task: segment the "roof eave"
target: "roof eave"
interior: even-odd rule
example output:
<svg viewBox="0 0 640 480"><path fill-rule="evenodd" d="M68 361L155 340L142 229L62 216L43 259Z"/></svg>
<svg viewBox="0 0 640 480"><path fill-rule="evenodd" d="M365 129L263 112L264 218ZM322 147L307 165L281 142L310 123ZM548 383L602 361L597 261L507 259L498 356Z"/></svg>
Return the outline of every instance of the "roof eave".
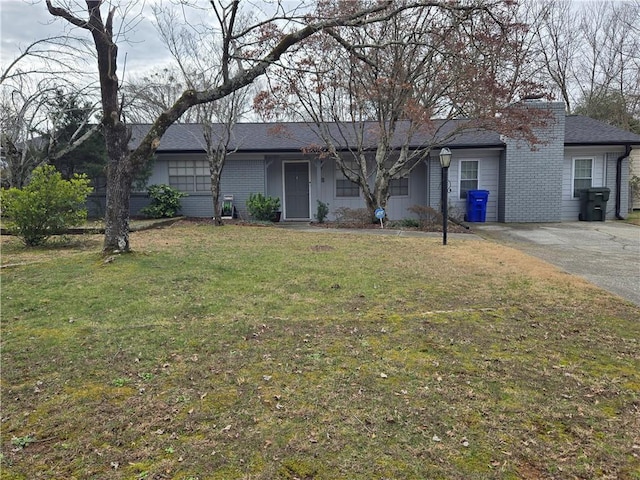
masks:
<svg viewBox="0 0 640 480"><path fill-rule="evenodd" d="M588 147L601 146L630 146L636 148L640 148L640 143L631 142L627 141L601 141L599 142L565 142L565 147L575 147L584 146Z"/></svg>

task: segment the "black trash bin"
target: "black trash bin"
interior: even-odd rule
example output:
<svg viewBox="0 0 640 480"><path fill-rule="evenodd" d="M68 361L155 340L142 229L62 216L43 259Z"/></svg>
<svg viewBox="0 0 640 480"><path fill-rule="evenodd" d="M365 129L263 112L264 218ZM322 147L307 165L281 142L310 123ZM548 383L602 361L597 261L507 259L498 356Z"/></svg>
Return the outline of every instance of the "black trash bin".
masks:
<svg viewBox="0 0 640 480"><path fill-rule="evenodd" d="M579 221L605 221L606 215L606 208L610 193L610 189L605 187L591 187L593 188L584 189L579 191L580 206Z"/></svg>
<svg viewBox="0 0 640 480"><path fill-rule="evenodd" d="M486 210L488 198L490 192L486 190L467 190L466 209L466 221L471 222L485 222L486 218Z"/></svg>

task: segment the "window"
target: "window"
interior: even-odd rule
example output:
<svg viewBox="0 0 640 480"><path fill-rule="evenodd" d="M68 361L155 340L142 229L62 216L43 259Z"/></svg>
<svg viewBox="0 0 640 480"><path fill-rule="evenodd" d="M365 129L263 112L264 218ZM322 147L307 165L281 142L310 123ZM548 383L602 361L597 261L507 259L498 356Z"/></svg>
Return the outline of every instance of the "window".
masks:
<svg viewBox="0 0 640 480"><path fill-rule="evenodd" d="M460 195L460 199L467 199L467 191L478 189L479 169L479 162L476 160L460 160L460 184L459 189Z"/></svg>
<svg viewBox="0 0 640 480"><path fill-rule="evenodd" d="M589 188L593 185L592 184L593 162L593 158L574 158L573 181L573 197L575 198L579 197L579 190Z"/></svg>
<svg viewBox="0 0 640 480"><path fill-rule="evenodd" d="M359 197L360 193L360 189L357 183L353 182L346 178L344 174L340 170L336 164L336 197ZM353 161L345 161L346 167L352 171L357 171L357 164Z"/></svg>
<svg viewBox="0 0 640 480"><path fill-rule="evenodd" d="M359 186L355 183L347 179L343 178L338 178L336 181L336 197L359 197Z"/></svg>
<svg viewBox="0 0 640 480"><path fill-rule="evenodd" d="M205 192L210 191L211 182L208 164L206 160L174 160L169 162L169 185L183 192Z"/></svg>
<svg viewBox="0 0 640 480"><path fill-rule="evenodd" d="M402 177L397 179L391 179L389 183L389 191L391 196L409 196L409 177Z"/></svg>

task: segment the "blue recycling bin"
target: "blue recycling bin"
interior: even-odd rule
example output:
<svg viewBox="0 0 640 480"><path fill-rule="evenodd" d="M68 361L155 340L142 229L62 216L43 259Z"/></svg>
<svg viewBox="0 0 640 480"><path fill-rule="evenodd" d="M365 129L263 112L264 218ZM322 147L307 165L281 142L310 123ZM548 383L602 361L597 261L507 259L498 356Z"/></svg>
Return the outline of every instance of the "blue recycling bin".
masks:
<svg viewBox="0 0 640 480"><path fill-rule="evenodd" d="M466 205L466 220L469 222L485 222L486 218L486 210L488 198L490 192L486 190L470 190L467 192Z"/></svg>

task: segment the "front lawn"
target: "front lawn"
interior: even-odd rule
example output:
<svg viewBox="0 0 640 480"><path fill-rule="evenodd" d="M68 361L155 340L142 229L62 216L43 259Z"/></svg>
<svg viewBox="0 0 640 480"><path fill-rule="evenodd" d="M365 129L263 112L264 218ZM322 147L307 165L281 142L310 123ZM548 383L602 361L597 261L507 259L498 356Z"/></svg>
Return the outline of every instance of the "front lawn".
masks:
<svg viewBox="0 0 640 480"><path fill-rule="evenodd" d="M2 237L2 318L2 450L0 478L5 479L384 479L494 479L583 478L640 479L640 308L520 252L470 236L441 245L441 238L384 237L245 226L215 227L184 222L162 229L132 233L133 255L101 257L102 236L75 236L73 248L58 246L27 250L14 238Z"/></svg>

